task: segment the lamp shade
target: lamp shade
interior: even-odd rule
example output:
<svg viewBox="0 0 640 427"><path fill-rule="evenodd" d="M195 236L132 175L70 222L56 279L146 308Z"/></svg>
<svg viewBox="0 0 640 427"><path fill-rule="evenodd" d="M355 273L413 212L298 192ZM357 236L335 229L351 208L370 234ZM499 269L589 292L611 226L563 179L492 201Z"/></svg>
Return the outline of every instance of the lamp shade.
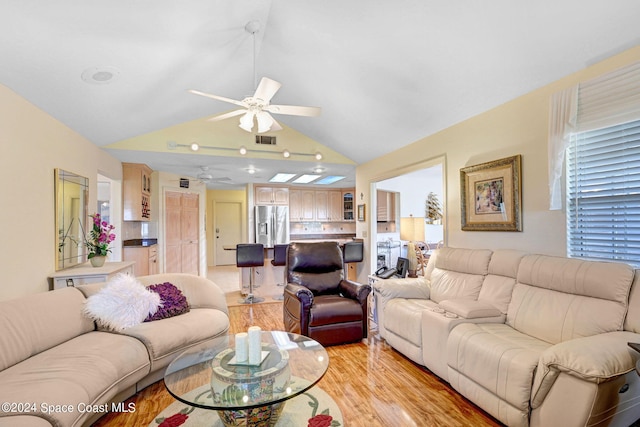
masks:
<svg viewBox="0 0 640 427"><path fill-rule="evenodd" d="M400 239L404 241L425 241L425 223L424 218L420 217L415 217L411 216L409 217L402 217L400 221Z"/></svg>

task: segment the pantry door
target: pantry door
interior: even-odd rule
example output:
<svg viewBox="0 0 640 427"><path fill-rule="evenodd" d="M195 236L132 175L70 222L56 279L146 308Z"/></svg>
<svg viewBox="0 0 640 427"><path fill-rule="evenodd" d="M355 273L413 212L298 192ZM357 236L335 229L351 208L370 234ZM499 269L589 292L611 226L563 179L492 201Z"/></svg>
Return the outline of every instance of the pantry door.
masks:
<svg viewBox="0 0 640 427"><path fill-rule="evenodd" d="M199 234L198 230L199 208L199 194L166 191L165 196L165 234L166 238L165 255L165 273L186 273L198 275L199 271Z"/></svg>

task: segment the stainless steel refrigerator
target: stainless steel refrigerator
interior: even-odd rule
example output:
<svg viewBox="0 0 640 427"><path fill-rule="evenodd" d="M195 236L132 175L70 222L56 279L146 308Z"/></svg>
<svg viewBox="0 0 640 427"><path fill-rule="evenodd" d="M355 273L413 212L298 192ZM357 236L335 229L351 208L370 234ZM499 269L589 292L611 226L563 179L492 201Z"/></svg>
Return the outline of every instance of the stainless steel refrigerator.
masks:
<svg viewBox="0 0 640 427"><path fill-rule="evenodd" d="M276 244L289 244L289 215L288 206L255 206L255 229L256 243L261 243L266 247L272 247Z"/></svg>

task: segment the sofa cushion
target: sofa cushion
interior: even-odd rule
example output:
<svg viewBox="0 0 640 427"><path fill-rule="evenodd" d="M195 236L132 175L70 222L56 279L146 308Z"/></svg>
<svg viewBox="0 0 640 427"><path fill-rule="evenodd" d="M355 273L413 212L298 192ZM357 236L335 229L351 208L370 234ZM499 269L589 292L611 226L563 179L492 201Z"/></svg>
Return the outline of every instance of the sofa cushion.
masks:
<svg viewBox="0 0 640 427"><path fill-rule="evenodd" d="M440 248L438 252L433 270L430 276L431 291L430 298L437 303L443 300L463 298L477 300L484 278L487 273L492 252L488 250L451 248Z"/></svg>
<svg viewBox="0 0 640 427"><path fill-rule="evenodd" d="M531 386L540 355L551 345L535 338L519 332L504 324L488 323L484 324L462 323L451 330L447 345L447 361L449 368L451 385L463 394L457 382L460 375L492 393L524 413L528 415Z"/></svg>
<svg viewBox="0 0 640 427"><path fill-rule="evenodd" d="M100 291L86 299L84 313L90 318L96 321L106 329L118 331L131 327L144 321L150 315L156 312L160 304L160 295L149 290L132 276L125 274L119 274L108 282Z"/></svg>
<svg viewBox="0 0 640 427"><path fill-rule="evenodd" d="M537 255L527 255L522 260L518 275L518 282L515 286L507 314L507 324L519 331L553 344L576 338L622 329L627 308L627 298L633 278L633 270L628 264L579 260L566 258Z"/></svg>
<svg viewBox="0 0 640 427"><path fill-rule="evenodd" d="M488 273L485 278L477 300L487 301L499 309L504 314L506 314L516 280L519 265L522 259L526 254L525 252L513 250L497 250L493 252L488 268Z"/></svg>
<svg viewBox="0 0 640 427"><path fill-rule="evenodd" d="M0 370L3 370L32 356L87 332L94 330L94 325L92 321L82 315L82 309L85 299L82 293L72 286L62 289L32 295L18 299L0 302L0 349Z"/></svg>
<svg viewBox="0 0 640 427"><path fill-rule="evenodd" d="M71 405L72 412L55 411L49 414L39 414L55 425L83 425L77 420L92 417L92 413L80 414L78 404L92 405L105 403L120 392L133 386L149 372L149 362L147 350L142 343L131 337L105 332L89 332L76 337L49 349L0 372L0 402L34 402L39 411L41 404L52 405Z"/></svg>
<svg viewBox="0 0 640 427"><path fill-rule="evenodd" d="M453 300L444 300L439 303L439 307L445 311L445 317L450 314L467 319L483 318L500 316L502 312L489 302L464 299L455 299Z"/></svg>
<svg viewBox="0 0 640 427"><path fill-rule="evenodd" d="M169 282L163 282L165 283L156 284L148 286L148 289L156 293L160 296L160 305L154 314L149 314L145 320L145 321L152 321L175 316L185 313L189 311L189 305L187 299L177 287Z"/></svg>
<svg viewBox="0 0 640 427"><path fill-rule="evenodd" d="M151 362L151 371L155 371L160 368L166 366L178 354L190 346L206 341L214 337L226 334L229 328L229 319L227 314L219 310L205 309L193 309L179 316L163 319L156 322L145 322L124 330L119 333L139 339L147 348Z"/></svg>
<svg viewBox="0 0 640 427"><path fill-rule="evenodd" d="M422 345L421 320L423 311L433 309L437 307L433 301L420 299L408 299L396 298L388 302L384 308L384 325L385 329L406 340L419 347Z"/></svg>

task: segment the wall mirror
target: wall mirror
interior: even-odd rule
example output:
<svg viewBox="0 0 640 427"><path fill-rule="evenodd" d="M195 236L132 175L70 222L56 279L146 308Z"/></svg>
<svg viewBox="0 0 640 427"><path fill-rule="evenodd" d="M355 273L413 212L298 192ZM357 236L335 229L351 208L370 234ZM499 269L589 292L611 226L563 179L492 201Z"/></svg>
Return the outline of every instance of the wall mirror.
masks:
<svg viewBox="0 0 640 427"><path fill-rule="evenodd" d="M55 193L56 207L55 212L56 234L57 238L56 247L56 270L66 269L85 262L87 258L86 248L84 244L84 233L86 229L88 204L88 178L60 169L55 169Z"/></svg>

